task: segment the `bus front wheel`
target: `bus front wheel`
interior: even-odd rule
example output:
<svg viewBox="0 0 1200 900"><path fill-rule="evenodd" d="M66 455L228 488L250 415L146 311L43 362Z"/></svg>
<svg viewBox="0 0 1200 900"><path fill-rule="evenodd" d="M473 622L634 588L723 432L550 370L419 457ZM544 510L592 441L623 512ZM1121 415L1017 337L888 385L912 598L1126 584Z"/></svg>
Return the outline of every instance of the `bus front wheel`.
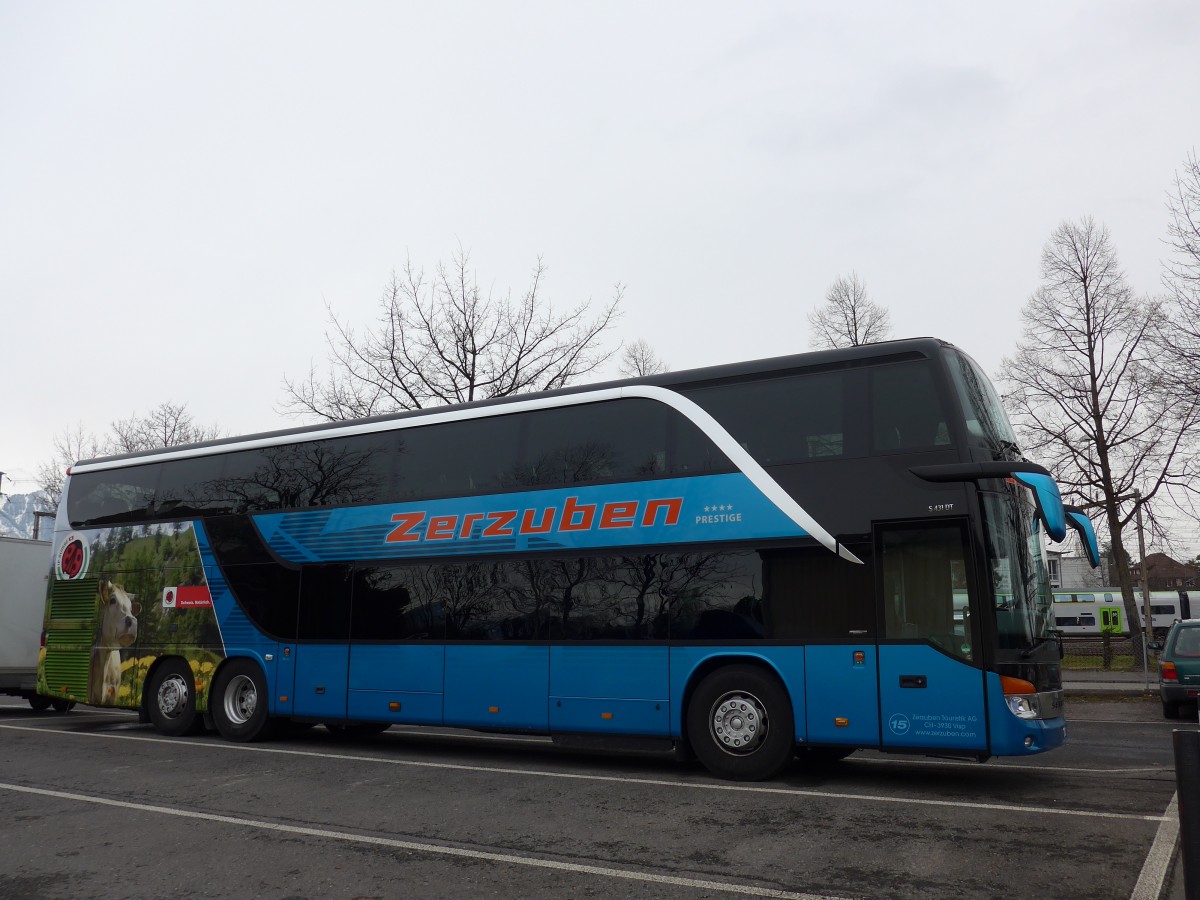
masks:
<svg viewBox="0 0 1200 900"><path fill-rule="evenodd" d="M210 698L210 712L217 731L227 740L238 742L250 742L270 737L272 722L268 715L268 697L266 680L257 664L248 659L230 659L218 672Z"/></svg>
<svg viewBox="0 0 1200 900"><path fill-rule="evenodd" d="M191 667L182 659L174 658L163 661L157 668L151 680L147 694L147 713L156 730L167 736L180 736L195 732L204 723L195 708L195 688Z"/></svg>
<svg viewBox="0 0 1200 900"><path fill-rule="evenodd" d="M697 687L688 704L687 731L692 750L709 771L721 778L743 781L762 780L778 774L792 759L794 748L794 718L786 690L773 675L755 666L731 665L712 672Z"/></svg>

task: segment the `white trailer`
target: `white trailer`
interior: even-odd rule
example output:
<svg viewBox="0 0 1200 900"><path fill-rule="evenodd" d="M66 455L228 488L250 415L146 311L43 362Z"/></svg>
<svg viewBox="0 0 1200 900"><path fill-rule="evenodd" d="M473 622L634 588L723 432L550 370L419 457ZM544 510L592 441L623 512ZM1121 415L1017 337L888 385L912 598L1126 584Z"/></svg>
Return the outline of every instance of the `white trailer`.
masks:
<svg viewBox="0 0 1200 900"><path fill-rule="evenodd" d="M51 566L52 542L0 537L0 693L24 697L34 709L46 709L52 705L50 698L39 696L36 691L36 676L44 617L48 578Z"/></svg>

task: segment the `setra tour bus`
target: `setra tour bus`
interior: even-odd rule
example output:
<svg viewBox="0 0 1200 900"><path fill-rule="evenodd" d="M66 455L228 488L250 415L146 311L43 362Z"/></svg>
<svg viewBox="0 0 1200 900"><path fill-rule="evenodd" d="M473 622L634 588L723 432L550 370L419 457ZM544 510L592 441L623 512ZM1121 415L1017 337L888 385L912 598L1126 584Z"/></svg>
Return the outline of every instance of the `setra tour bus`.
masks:
<svg viewBox="0 0 1200 900"><path fill-rule="evenodd" d="M1060 669L1042 535L1059 540L1074 526L1096 550L1088 519L1064 508L1051 474L1022 458L996 394L978 366L960 350L936 339L915 339L714 367L85 461L71 467L58 514L38 690L49 697L138 710L161 732L176 736L210 726L234 742L266 738L287 722L323 724L336 734L374 734L398 723L541 734L594 746L661 748L694 755L716 776L741 780L770 778L794 758L836 760L860 748L978 758L1043 752L1065 741Z"/></svg>

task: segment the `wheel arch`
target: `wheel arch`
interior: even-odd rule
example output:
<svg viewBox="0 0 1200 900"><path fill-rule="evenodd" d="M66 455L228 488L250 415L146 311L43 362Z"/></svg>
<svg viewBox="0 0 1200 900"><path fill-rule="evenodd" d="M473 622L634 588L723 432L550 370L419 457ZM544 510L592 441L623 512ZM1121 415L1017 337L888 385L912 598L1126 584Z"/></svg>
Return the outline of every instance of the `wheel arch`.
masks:
<svg viewBox="0 0 1200 900"><path fill-rule="evenodd" d="M679 705L679 731L678 740L683 750L688 753L693 752L687 734L687 719L689 704L698 685L710 674L722 668L732 665L750 665L761 669L775 678L788 698L795 714L796 703L782 673L775 662L758 653L720 649L695 661L684 680L684 686Z"/></svg>

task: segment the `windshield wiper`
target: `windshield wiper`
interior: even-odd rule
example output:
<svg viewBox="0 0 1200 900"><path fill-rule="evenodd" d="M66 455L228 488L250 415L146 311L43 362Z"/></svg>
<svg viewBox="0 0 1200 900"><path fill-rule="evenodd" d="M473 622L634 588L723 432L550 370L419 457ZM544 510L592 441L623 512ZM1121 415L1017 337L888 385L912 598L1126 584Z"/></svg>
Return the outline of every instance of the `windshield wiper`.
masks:
<svg viewBox="0 0 1200 900"><path fill-rule="evenodd" d="M1019 655L1023 659L1029 658L1035 652L1043 645L1056 640L1054 636L1043 636L1035 639L1034 643L1029 647L1021 651Z"/></svg>

